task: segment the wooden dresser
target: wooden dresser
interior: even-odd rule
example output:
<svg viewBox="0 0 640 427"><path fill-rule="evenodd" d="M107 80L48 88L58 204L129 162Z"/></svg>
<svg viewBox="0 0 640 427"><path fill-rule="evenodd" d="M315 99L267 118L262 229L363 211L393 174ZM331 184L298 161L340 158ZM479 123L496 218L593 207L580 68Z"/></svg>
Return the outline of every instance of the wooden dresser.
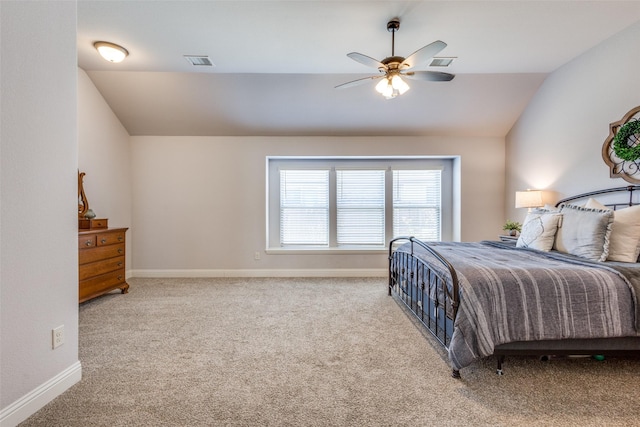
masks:
<svg viewBox="0 0 640 427"><path fill-rule="evenodd" d="M78 242L79 252L79 303L119 288L123 294L128 292L129 287L125 279L125 245L127 228L113 228L109 229L84 230L79 232Z"/></svg>

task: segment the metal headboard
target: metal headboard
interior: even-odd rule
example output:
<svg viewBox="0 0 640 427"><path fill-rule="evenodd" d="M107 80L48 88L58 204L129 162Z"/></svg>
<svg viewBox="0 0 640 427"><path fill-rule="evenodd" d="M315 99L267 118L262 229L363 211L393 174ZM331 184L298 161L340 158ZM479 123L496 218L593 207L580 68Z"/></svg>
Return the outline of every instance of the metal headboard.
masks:
<svg viewBox="0 0 640 427"><path fill-rule="evenodd" d="M568 197L561 200L557 202L555 206L557 207L564 203L570 202L575 200L584 199L595 196L605 194L619 192L629 192L629 197L628 202L622 203L608 203L605 205L612 207L615 209L619 206L633 206L633 192L640 189L640 185L628 185L630 186L619 187L595 191L590 192Z"/></svg>

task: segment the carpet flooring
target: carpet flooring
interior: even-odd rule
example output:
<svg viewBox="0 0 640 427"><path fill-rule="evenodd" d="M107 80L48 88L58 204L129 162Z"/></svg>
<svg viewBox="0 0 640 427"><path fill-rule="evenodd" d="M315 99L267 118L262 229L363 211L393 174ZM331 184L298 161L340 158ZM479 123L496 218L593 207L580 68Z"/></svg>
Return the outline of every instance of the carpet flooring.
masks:
<svg viewBox="0 0 640 427"><path fill-rule="evenodd" d="M423 335L395 300L387 295L385 278L284 278L130 279L130 294L110 294L80 305L79 354L84 379L22 423L21 427L40 426L462 426L640 426L640 360L555 359L545 363L533 358L506 358L504 377L495 375L495 360L490 358L462 370L462 380L452 379L444 351L429 337Z"/></svg>

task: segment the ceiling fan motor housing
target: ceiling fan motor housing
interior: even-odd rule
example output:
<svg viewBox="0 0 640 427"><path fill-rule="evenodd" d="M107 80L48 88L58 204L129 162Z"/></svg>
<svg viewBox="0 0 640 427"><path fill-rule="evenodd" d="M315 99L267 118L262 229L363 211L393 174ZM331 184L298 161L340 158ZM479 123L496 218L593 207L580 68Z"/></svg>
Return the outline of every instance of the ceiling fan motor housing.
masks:
<svg viewBox="0 0 640 427"><path fill-rule="evenodd" d="M388 57L381 61L382 64L386 65L388 70L390 71L399 70L401 65L405 59L404 57L398 56L390 56L392 57ZM404 63L403 69L408 67L408 65ZM383 70L385 69L381 69L381 71Z"/></svg>
<svg viewBox="0 0 640 427"><path fill-rule="evenodd" d="M387 30L390 32L394 32L398 30L399 30L400 24L400 22L398 18L394 18L388 22L387 25Z"/></svg>

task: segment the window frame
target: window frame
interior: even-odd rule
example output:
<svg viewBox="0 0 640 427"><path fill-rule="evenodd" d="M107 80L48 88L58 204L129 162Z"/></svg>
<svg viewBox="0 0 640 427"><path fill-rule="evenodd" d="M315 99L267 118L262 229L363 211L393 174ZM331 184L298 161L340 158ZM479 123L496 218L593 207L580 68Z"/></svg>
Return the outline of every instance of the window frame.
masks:
<svg viewBox="0 0 640 427"><path fill-rule="evenodd" d="M392 170L397 169L438 169L442 170L441 187L441 241L452 241L454 233L454 184L458 179L454 176L456 156L375 156L371 157L347 156L330 157L326 156L266 156L266 252L270 254L291 254L295 253L314 254L345 253L361 254L384 253L388 250L388 243L393 237L393 218L393 189ZM281 168L292 169L330 169L329 182L330 204L329 208L330 236L328 246L301 246L281 247L279 240L279 219L280 215L279 192L280 185L279 172ZM336 232L336 169L385 169L385 244L381 246L337 246Z"/></svg>

